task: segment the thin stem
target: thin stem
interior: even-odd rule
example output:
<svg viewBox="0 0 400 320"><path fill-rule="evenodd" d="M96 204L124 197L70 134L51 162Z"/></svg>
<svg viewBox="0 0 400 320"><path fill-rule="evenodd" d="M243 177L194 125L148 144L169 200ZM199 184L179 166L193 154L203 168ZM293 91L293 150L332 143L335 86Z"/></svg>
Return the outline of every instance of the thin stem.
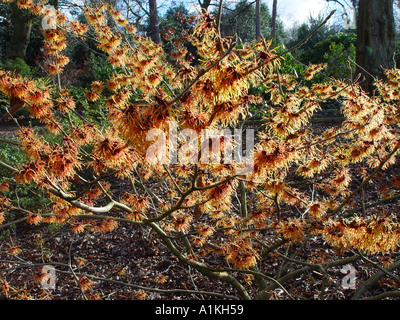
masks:
<svg viewBox="0 0 400 320"><path fill-rule="evenodd" d="M208 291L195 290L185 289L166 289L150 287L143 286L122 281L118 280L105 278L92 275L88 274L85 274L86 277L96 281L106 282L139 290L168 294L185 294L189 295L194 294L201 294L215 297L223 299L239 300L236 296L220 293ZM55 262L35 263L14 261L8 260L0 260L0 262L10 264L18 264L18 266L12 268L33 268L47 265L51 265L70 268L68 264ZM58 273L69 274L73 272L58 269L54 270ZM75 272L73 273L77 276L83 275L83 273Z"/></svg>
<svg viewBox="0 0 400 320"><path fill-rule="evenodd" d="M221 29L220 31L221 27L222 13L223 4L223 0L220 0L218 10L216 25L217 31L219 36L221 36Z"/></svg>
<svg viewBox="0 0 400 320"><path fill-rule="evenodd" d="M16 146L18 146L19 148L20 144L20 143L16 141L3 138L0 138L0 142L3 143L10 144Z"/></svg>
<svg viewBox="0 0 400 320"><path fill-rule="evenodd" d="M274 61L275 60L279 59L289 53L292 52L300 47L305 43L320 29L326 24L336 11L337 10L333 10L321 24L312 32L305 38L294 46L282 53L270 59L263 62L257 66L249 70L244 74L247 75L256 71L262 67Z"/></svg>
<svg viewBox="0 0 400 320"><path fill-rule="evenodd" d="M387 156L385 160L381 161L380 165L372 172L368 178L367 178L360 184L358 188L357 188L349 195L343 201L331 214L332 216L342 210L342 209L354 196L356 194L368 184L376 175L390 159L399 149L400 147L400 142L399 140L395 147L389 155Z"/></svg>
<svg viewBox="0 0 400 320"><path fill-rule="evenodd" d="M199 70L197 76L171 101L167 102L167 104L172 105L181 99L184 94L189 91L194 84L196 84L199 79L212 69L218 64L227 56L232 52L236 45L236 37L232 38L232 39L229 47L220 58L219 58L207 68L206 69L202 68Z"/></svg>

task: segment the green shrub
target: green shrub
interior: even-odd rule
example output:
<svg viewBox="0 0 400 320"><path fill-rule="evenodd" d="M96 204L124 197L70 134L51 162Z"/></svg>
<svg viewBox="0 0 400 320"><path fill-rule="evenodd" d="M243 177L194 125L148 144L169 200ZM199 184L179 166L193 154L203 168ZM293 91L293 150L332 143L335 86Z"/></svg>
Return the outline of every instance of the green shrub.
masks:
<svg viewBox="0 0 400 320"><path fill-rule="evenodd" d="M18 72L21 76L26 77L32 77L34 73L33 72L32 67L29 66L24 60L20 58L17 58L13 60L6 60L5 62L1 63L0 62L0 67L6 70L14 71Z"/></svg>
<svg viewBox="0 0 400 320"><path fill-rule="evenodd" d="M329 50L324 54L324 60L328 63L328 67L326 72L328 77L332 77L336 79L346 80L350 80L353 72L355 68L355 62L356 49L354 44L355 42L355 34L341 34L335 37L331 37L326 41L332 41L329 46Z"/></svg>
<svg viewBox="0 0 400 320"><path fill-rule="evenodd" d="M16 199L18 203L21 207L32 207L39 208L44 206L49 201L45 197L39 196L44 193L33 184L29 184L25 185L15 183L14 175L5 169L0 167L0 175L2 178L2 182L8 182L10 185L10 190L4 193L5 196L11 198ZM0 157L1 159L15 167L19 167L28 160L28 158L24 151L18 146L7 143L0 141Z"/></svg>

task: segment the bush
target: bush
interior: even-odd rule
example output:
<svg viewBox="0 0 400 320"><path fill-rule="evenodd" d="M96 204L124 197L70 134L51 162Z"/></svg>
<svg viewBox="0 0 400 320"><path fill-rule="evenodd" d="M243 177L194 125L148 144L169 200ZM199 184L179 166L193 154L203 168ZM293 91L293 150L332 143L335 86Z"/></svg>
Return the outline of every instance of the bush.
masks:
<svg viewBox="0 0 400 320"><path fill-rule="evenodd" d="M278 72L282 57L262 41L236 49L236 37L221 38L210 15L203 15L190 38L200 58L196 67L182 57L176 57L177 64L168 64L162 47L135 33L134 28L109 5L85 9L86 20L94 32L91 36L112 64L114 72L101 81L93 81L85 92L64 87L38 88L33 81L1 70L0 90L6 95L24 99L31 116L42 122L50 134L43 135L26 126L20 129L20 144L29 159L21 166L1 159L0 166L12 172L19 184L36 184L51 200L48 213L28 206L24 210L27 224L55 223L70 227L73 233L113 233L123 226L138 226L162 241L163 247L182 264L212 280L230 287L221 294L209 286L200 294L210 296L249 299L307 297L325 299L330 295L343 298L343 287L331 280L337 277L337 269L352 263L367 269L388 264L398 266L396 250L400 240L396 211L382 205L399 199L399 175L396 168L400 144L396 103L399 97L400 73L396 70L387 70L389 82L377 82L380 95L375 97L366 96L358 84L333 79L329 82L302 85L326 68L325 64L310 65L296 77ZM252 130L246 131L246 153L236 144L238 136L213 134L217 128L239 128L249 116L249 105L263 102L258 96L249 94L250 87L264 85L271 98L265 124L257 137L251 137ZM60 13L57 30L44 30L45 46L51 57L47 70L54 75L61 73L65 65L63 51L67 45L67 32L79 37L90 29L77 21L68 22ZM310 119L324 100L341 98L345 122L322 130L312 130ZM104 100L108 118L100 123L89 120L76 108L78 103L91 103ZM95 271L94 265L80 272L75 271L70 278L78 278L82 296L96 298L90 273ZM366 291L381 278L373 276L356 285L347 296L356 298L377 293ZM2 219L7 222L15 207L15 200L3 191L0 204ZM128 45L106 17L110 18L133 39ZM187 291L170 289L169 293L196 293L196 287ZM141 291L154 291L143 279ZM68 265L59 264L60 271L72 273ZM10 253L24 255L11 244ZM210 134L201 141L198 134ZM304 292L304 287L312 289L310 295Z"/></svg>
<svg viewBox="0 0 400 320"><path fill-rule="evenodd" d="M1 63L0 67L6 70L10 70L18 72L22 77L32 77L33 73L30 66L26 64L24 60L20 58L17 58L13 60L6 60L2 65Z"/></svg>
<svg viewBox="0 0 400 320"><path fill-rule="evenodd" d="M356 34L338 34L340 35L330 37L324 42L317 45L326 49L327 45L329 45L329 49L325 51L324 60L328 63L327 72L327 77L332 77L336 79L346 80L350 81L355 69L356 50L355 46L356 40Z"/></svg>

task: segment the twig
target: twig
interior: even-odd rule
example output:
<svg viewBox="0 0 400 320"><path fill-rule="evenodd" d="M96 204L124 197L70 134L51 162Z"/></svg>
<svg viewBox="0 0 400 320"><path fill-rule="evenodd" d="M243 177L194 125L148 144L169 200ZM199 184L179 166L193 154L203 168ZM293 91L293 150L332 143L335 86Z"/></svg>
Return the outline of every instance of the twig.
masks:
<svg viewBox="0 0 400 320"><path fill-rule="evenodd" d="M297 49L303 45L305 43L321 28L326 24L336 11L337 10L333 10L321 24L312 32L305 38L301 41L289 49L282 53L270 59L265 61L257 66L247 71L244 75L247 75L254 72L267 64L282 57L291 52Z"/></svg>
<svg viewBox="0 0 400 320"><path fill-rule="evenodd" d="M303 274L316 269L320 269L319 265L314 265L313 267L309 266L305 266L302 268L293 271L276 280L281 284L282 284L290 280L298 277ZM344 259L323 263L324 268L326 269L339 266L348 264L357 261L362 258L358 255L355 255ZM267 289L260 293L255 299L263 299L268 298L269 292L277 288L276 283L270 285Z"/></svg>
<svg viewBox="0 0 400 320"><path fill-rule="evenodd" d="M360 299L363 300L382 300L386 298L395 298L395 297L399 298L400 296L400 291L396 290L398 291L388 291L371 297Z"/></svg>
<svg viewBox="0 0 400 320"><path fill-rule="evenodd" d="M165 164L163 166L167 173L167 174L172 181L175 187L178 191L181 196L183 194L183 192L177 183L174 178Z"/></svg>
<svg viewBox="0 0 400 320"><path fill-rule="evenodd" d="M354 214L360 211L363 211L367 209L372 208L381 204L384 204L393 201L400 200L400 194L396 194L398 195L392 196L393 197L383 199L367 205L363 205L363 206L354 210L343 216L344 218L348 218L352 216Z"/></svg>
<svg viewBox="0 0 400 320"><path fill-rule="evenodd" d="M79 279L72 267L72 247L75 235L73 235L71 241L68 252L68 256L69 260L68 265L71 272L77 282L79 288L84 299L87 300L89 300L88 299L83 289L80 285L79 283Z"/></svg>
<svg viewBox="0 0 400 320"><path fill-rule="evenodd" d="M216 26L217 30L219 36L221 36L220 25L221 27L222 12L223 4L223 0L220 0L218 10Z"/></svg>
<svg viewBox="0 0 400 320"><path fill-rule="evenodd" d="M379 271L359 285L359 287L352 297L351 299L353 300L357 300L361 298L361 297L365 292L366 291L377 283L380 279L386 275L386 273L382 271ZM384 270L390 272L400 268L400 260L398 260Z"/></svg>
<svg viewBox="0 0 400 320"><path fill-rule="evenodd" d="M189 91L192 86L204 75L213 68L227 56L231 53L234 48L236 44L236 37L235 37L231 39L231 42L229 47L224 53L221 57L220 57L206 69L202 68L199 70L197 75L180 93L172 100L167 102L168 105L172 105L181 99L184 94L188 91Z"/></svg>
<svg viewBox="0 0 400 320"><path fill-rule="evenodd" d="M342 202L331 214L332 216L339 212L354 196L356 194L376 176L376 175L390 159L400 148L400 142L399 140L395 147L389 155L387 155L386 159L384 159L376 169L371 173L369 177L364 180L359 186L359 187L355 189L352 193L345 198Z"/></svg>
<svg viewBox="0 0 400 320"><path fill-rule="evenodd" d="M86 277L94 280L112 283L118 285L129 287L134 289L152 292L162 293L169 294L174 294L178 293L183 294L199 294L217 297L218 298L224 299L239 300L236 296L229 295L221 293L206 291L195 290L185 289L167 289L148 287L143 286L117 280L105 278L100 277L88 274L85 274ZM62 263L55 262L37 263L22 262L7 260L0 260L3 263L18 264L20 268L30 268L47 265L51 265L67 267L69 268L69 265ZM68 271L56 269L56 273L61 273L68 274L72 272ZM84 275L76 271L75 274L77 276Z"/></svg>
<svg viewBox="0 0 400 320"><path fill-rule="evenodd" d="M375 262L371 260L364 255L358 250L357 249L357 253L361 256L362 259L371 264L375 267L379 269L380 271L384 273L388 276L393 278L394 279L400 284L400 278L396 276L396 275L392 273L380 266Z"/></svg>
<svg viewBox="0 0 400 320"><path fill-rule="evenodd" d="M367 126L370 123L371 117L367 122L360 126L349 130L347 131L337 133L337 134L327 138L314 142L298 148L295 150L297 151L309 148L315 145L323 143L333 139L336 139L342 136L353 132L361 129Z"/></svg>
<svg viewBox="0 0 400 320"><path fill-rule="evenodd" d="M20 146L20 143L16 141L3 138L0 138L0 142L3 143L10 144L16 146Z"/></svg>

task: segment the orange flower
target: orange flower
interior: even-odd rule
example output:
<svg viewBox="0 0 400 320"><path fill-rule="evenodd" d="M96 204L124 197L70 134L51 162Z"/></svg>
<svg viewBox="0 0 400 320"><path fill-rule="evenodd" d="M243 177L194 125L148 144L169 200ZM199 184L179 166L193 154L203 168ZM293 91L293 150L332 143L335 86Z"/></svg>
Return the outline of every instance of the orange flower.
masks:
<svg viewBox="0 0 400 320"><path fill-rule="evenodd" d="M81 209L78 208L68 203L64 202L53 202L48 206L50 207L51 211L56 217L59 222L65 222L65 220L70 218L72 216L81 213Z"/></svg>
<svg viewBox="0 0 400 320"><path fill-rule="evenodd" d="M38 104L32 104L28 105L28 110L32 116L33 117L39 119L46 117L53 106L51 101L49 100Z"/></svg>
<svg viewBox="0 0 400 320"><path fill-rule="evenodd" d="M160 274L158 274L156 278L156 283L161 284L166 283L168 278L167 276Z"/></svg>
<svg viewBox="0 0 400 320"><path fill-rule="evenodd" d="M33 225L37 225L41 222L43 217L39 214L35 214L31 213L26 220L27 223Z"/></svg>
<svg viewBox="0 0 400 320"><path fill-rule="evenodd" d="M62 70L60 66L54 62L52 63L50 63L47 67L48 72L52 75L56 75L60 73Z"/></svg>
<svg viewBox="0 0 400 320"><path fill-rule="evenodd" d="M88 144L89 143L94 139L95 135L95 129L93 125L89 124L85 124L83 125L78 127L74 127L72 130L71 136L74 142L78 145Z"/></svg>
<svg viewBox="0 0 400 320"><path fill-rule="evenodd" d="M8 252L12 255L17 255L22 252L21 248L17 246L9 246Z"/></svg>
<svg viewBox="0 0 400 320"><path fill-rule="evenodd" d="M85 94L86 99L91 102L95 102L100 96L99 94L90 90L87 90Z"/></svg>
<svg viewBox="0 0 400 320"><path fill-rule="evenodd" d="M198 93L200 96L207 97L211 98L216 96L217 93L216 93L213 82L209 79L204 79L206 80L201 80L197 83L196 88L198 89Z"/></svg>
<svg viewBox="0 0 400 320"><path fill-rule="evenodd" d="M127 32L132 34L136 32L136 27L132 24L127 23L124 27L126 31Z"/></svg>
<svg viewBox="0 0 400 320"><path fill-rule="evenodd" d="M345 229L345 225L340 221L334 221L330 220L326 222L322 232L326 241L329 243L338 247L347 247L346 243L343 238L343 233Z"/></svg>
<svg viewBox="0 0 400 320"><path fill-rule="evenodd" d="M5 181L5 182L0 183L0 192L9 192L9 183Z"/></svg>
<svg viewBox="0 0 400 320"><path fill-rule="evenodd" d="M157 73L153 73L147 76L147 81L149 85L149 86L153 87L157 87L161 81L162 79L162 77Z"/></svg>
<svg viewBox="0 0 400 320"><path fill-rule="evenodd" d="M132 211L132 212L125 215L126 218L132 221L137 222L141 221L146 217L144 213L140 211L136 210Z"/></svg>
<svg viewBox="0 0 400 320"><path fill-rule="evenodd" d="M131 207L135 209L136 210L144 212L145 211L150 207L150 198L149 198L145 196L141 196L134 194L125 193L123 197L123 201Z"/></svg>
<svg viewBox="0 0 400 320"><path fill-rule="evenodd" d="M282 221L278 223L278 230L283 236L284 237L292 241L298 241L298 242L302 240L304 236L304 226L303 222L300 218L296 219L292 218L293 219L289 219L286 221Z"/></svg>
<svg viewBox="0 0 400 320"><path fill-rule="evenodd" d="M223 209L229 206L231 199L237 185L237 180L232 179L224 183L222 183L212 188L206 190L205 194L205 198L210 200L210 204L212 205L216 208ZM225 180L226 179L222 178L221 181Z"/></svg>
<svg viewBox="0 0 400 320"><path fill-rule="evenodd" d="M5 212L1 212L0 210L0 224L2 224L5 220Z"/></svg>
<svg viewBox="0 0 400 320"><path fill-rule="evenodd" d="M322 70L327 67L327 64L313 64L315 65L310 65L307 69L303 75L303 76L306 80L310 80L314 77L316 73L320 72Z"/></svg>
<svg viewBox="0 0 400 320"><path fill-rule="evenodd" d="M196 131L199 133L202 129L206 129L208 126L208 115L205 113L199 113L194 111L189 108L183 111L182 115L183 121L182 119L182 124L183 128L191 129Z"/></svg>
<svg viewBox="0 0 400 320"><path fill-rule="evenodd" d="M48 164L48 171L57 178L61 180L71 178L75 175L76 170L80 168L82 164L78 156L78 150L71 139L67 137L63 139L63 144L54 148L51 154Z"/></svg>
<svg viewBox="0 0 400 320"><path fill-rule="evenodd" d="M135 291L134 294L138 300L145 300L147 298L148 294L146 292L139 290L141 291Z"/></svg>
<svg viewBox="0 0 400 320"><path fill-rule="evenodd" d="M39 104L50 98L49 91L47 90L43 90L33 89L33 90L29 92L29 98L32 103Z"/></svg>
<svg viewBox="0 0 400 320"><path fill-rule="evenodd" d="M96 93L101 93L104 88L103 84L101 82L97 81L93 81L91 84L91 90Z"/></svg>
<svg viewBox="0 0 400 320"><path fill-rule="evenodd" d="M79 21L75 20L71 20L69 23L69 27L72 33L79 35L82 35L88 31L88 26L84 24L81 24Z"/></svg>
<svg viewBox="0 0 400 320"><path fill-rule="evenodd" d="M188 214L183 212L178 212L180 213L175 214L173 220L173 222L175 230L180 231L186 231L190 227L190 223L193 219L193 217L192 216Z"/></svg>
<svg viewBox="0 0 400 320"><path fill-rule="evenodd" d="M130 96L132 95L131 91L127 89L125 89L121 91L116 93L113 95L111 97L107 103L108 107L111 109L114 107L122 108L126 106L128 104Z"/></svg>
<svg viewBox="0 0 400 320"><path fill-rule="evenodd" d="M197 231L199 235L199 236L207 238L214 234L215 230L213 227L206 225L200 225L197 227Z"/></svg>
<svg viewBox="0 0 400 320"><path fill-rule="evenodd" d="M33 1L31 0L19 0L17 1L17 5L19 8L26 9L30 9L33 5Z"/></svg>
<svg viewBox="0 0 400 320"><path fill-rule="evenodd" d="M102 227L102 228L104 231L105 232L110 232L116 229L118 226L119 225L117 221L113 219L108 218L108 219L103 220Z"/></svg>
<svg viewBox="0 0 400 320"><path fill-rule="evenodd" d="M23 184L27 184L32 182L37 183L39 183L41 179L44 175L44 170L43 163L40 163L36 161L31 161L33 162L29 162L22 166L22 168L17 172L15 176L18 181Z"/></svg>
<svg viewBox="0 0 400 320"><path fill-rule="evenodd" d="M84 292L90 290L94 285L95 284L86 277L85 276L81 276L78 281L80 287Z"/></svg>
<svg viewBox="0 0 400 320"><path fill-rule="evenodd" d="M28 98L29 92L27 85L23 82L22 81L14 80L12 83L12 85L10 85L8 90L11 96L18 98L22 100L26 100Z"/></svg>
<svg viewBox="0 0 400 320"><path fill-rule="evenodd" d="M309 205L308 204L307 210L310 215L314 218L319 218L325 214L325 212L323 204L316 202L314 202Z"/></svg>
<svg viewBox="0 0 400 320"><path fill-rule="evenodd" d="M121 48L119 49L114 51L113 54L108 56L108 59L111 64L115 67L121 67L125 65L127 60L126 53L125 55L126 49Z"/></svg>
<svg viewBox="0 0 400 320"><path fill-rule="evenodd" d="M236 122L240 115L244 113L244 109L242 105L237 103L233 101L227 101L220 103L213 106L213 110L211 112L210 124L213 121L217 121L215 122L221 121L222 125L226 126Z"/></svg>
<svg viewBox="0 0 400 320"><path fill-rule="evenodd" d="M255 173L262 175L266 174L272 170L277 169L282 169L286 168L292 159L294 155L294 149L290 144L279 141L273 140L271 139L257 146L254 153L254 157Z"/></svg>
<svg viewBox="0 0 400 320"><path fill-rule="evenodd" d="M239 240L223 246L223 250L226 258L228 262L232 264L235 268L242 269L248 269L256 265L258 260L260 257L259 255L253 247L249 239L239 239Z"/></svg>
<svg viewBox="0 0 400 320"><path fill-rule="evenodd" d="M332 183L339 188L343 188L348 187L351 181L351 177L349 168L343 167L344 168L336 169L333 174L334 176L331 180Z"/></svg>
<svg viewBox="0 0 400 320"><path fill-rule="evenodd" d="M70 60L69 59L67 56L62 55L58 55L55 59L55 63L61 68L62 68L68 64Z"/></svg>
<svg viewBox="0 0 400 320"><path fill-rule="evenodd" d="M5 294L6 297L8 297L8 293L10 289L10 287L6 280L4 280L0 279L0 292Z"/></svg>
<svg viewBox="0 0 400 320"><path fill-rule="evenodd" d="M124 109L119 108L115 108L111 109L109 115L111 120L115 127L122 135L125 139L129 140L136 145L137 148L140 149L145 145L147 146L145 137L147 133L150 128L150 124L144 111L146 107L145 105L135 104L128 104Z"/></svg>
<svg viewBox="0 0 400 320"><path fill-rule="evenodd" d="M78 234L83 232L85 228L85 225L81 223L74 223L72 227L72 231L73 233Z"/></svg>
<svg viewBox="0 0 400 320"><path fill-rule="evenodd" d="M103 193L103 192L102 188L106 191L110 188L110 184L106 183L102 183L102 187L101 189L100 186L97 185L93 187L87 192L85 193L85 197L86 197L91 200L94 200L99 198Z"/></svg>
<svg viewBox="0 0 400 320"><path fill-rule="evenodd" d="M134 148L128 145L120 138L115 134L109 133L101 140L100 140L94 145L93 154L95 161L91 163L100 165L99 169L102 167L119 170L119 175L123 176L127 174L136 167L138 158L138 156ZM100 163L96 162L100 161Z"/></svg>

